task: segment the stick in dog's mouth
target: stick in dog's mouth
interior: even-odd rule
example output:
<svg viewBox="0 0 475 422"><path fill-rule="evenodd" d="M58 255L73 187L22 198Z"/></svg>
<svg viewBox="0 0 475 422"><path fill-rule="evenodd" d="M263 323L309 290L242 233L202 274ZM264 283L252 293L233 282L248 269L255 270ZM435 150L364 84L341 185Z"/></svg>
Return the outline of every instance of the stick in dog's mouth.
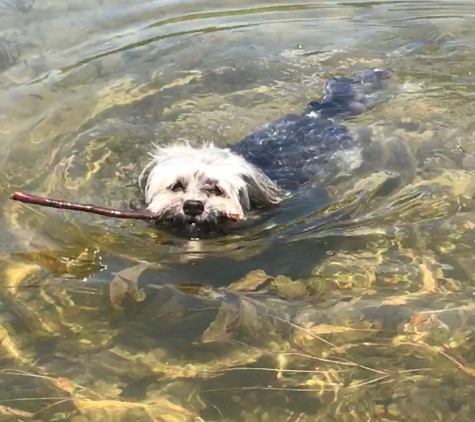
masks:
<svg viewBox="0 0 475 422"><path fill-rule="evenodd" d="M20 202L66 210L70 210L95 214L110 217L125 219L148 220L155 220L159 218L159 215L146 211L133 211L119 210L87 204L83 204L49 198L33 195L23 192L17 192L10 194L10 199ZM231 221L238 221L241 219L236 215L227 215L226 218Z"/></svg>

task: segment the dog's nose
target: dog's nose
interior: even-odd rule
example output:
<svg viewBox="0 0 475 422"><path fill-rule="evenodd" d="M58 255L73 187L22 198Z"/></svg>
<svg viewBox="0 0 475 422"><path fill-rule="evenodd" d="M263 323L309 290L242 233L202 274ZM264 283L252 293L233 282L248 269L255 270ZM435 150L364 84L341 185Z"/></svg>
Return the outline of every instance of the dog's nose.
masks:
<svg viewBox="0 0 475 422"><path fill-rule="evenodd" d="M192 200L186 200L183 205L183 209L185 214L191 216L197 216L203 213L204 209L204 205L202 201Z"/></svg>

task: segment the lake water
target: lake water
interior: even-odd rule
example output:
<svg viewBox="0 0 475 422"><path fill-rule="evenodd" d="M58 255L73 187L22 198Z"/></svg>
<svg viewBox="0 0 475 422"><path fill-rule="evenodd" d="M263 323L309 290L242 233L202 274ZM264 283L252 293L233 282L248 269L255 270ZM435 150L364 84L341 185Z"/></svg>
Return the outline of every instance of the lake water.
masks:
<svg viewBox="0 0 475 422"><path fill-rule="evenodd" d="M475 304L475 124L475 2L465 1L338 1L63 0L0 0L0 165L2 218L0 222L0 419L19 421L143 421L178 422L206 421L273 422L340 421L475 421ZM288 113L302 113L308 102L321 97L325 80L335 74L350 76L354 71L379 67L392 71L386 102L346 123L351 131L369 133L379 156L364 174L327 186L331 200L318 203L310 188L254 228L225 238L196 242L175 238L136 222L24 205L7 199L13 190L124 209L137 195L137 179L154 142L166 144L184 140L235 143L253 130Z"/></svg>

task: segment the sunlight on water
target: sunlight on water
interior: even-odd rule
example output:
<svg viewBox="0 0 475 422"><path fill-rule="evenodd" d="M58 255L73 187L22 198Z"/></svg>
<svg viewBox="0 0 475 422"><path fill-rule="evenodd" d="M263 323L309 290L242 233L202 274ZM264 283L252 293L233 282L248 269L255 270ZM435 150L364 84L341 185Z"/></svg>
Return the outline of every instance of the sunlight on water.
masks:
<svg viewBox="0 0 475 422"><path fill-rule="evenodd" d="M442 1L316 1L84 0L0 0L0 107L2 219L0 223L1 266L0 315L0 419L22 421L283 421L474 421L473 380L475 374L473 300L475 277L475 128L474 124L475 12L472 2ZM301 113L309 101L320 98L326 78L378 66L392 71L386 102L346 123L354 135L371 136L372 150L355 176L327 185L328 200L319 200L317 189L305 189L261 224L229 237L198 242L180 240L140 223L30 206L8 200L9 192L20 189L36 194L124 209L137 197L137 181L153 142L165 144L183 140L212 141L219 145L236 142L260 126L289 113ZM358 150L346 152L356 168L361 163Z"/></svg>

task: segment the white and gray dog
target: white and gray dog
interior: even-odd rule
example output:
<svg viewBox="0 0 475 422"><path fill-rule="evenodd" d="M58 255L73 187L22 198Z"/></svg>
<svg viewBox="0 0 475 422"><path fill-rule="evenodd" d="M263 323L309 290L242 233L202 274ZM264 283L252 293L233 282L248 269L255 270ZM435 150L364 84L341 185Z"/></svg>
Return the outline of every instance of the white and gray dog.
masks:
<svg viewBox="0 0 475 422"><path fill-rule="evenodd" d="M159 226L176 235L192 238L202 238L226 233L226 226L245 219L251 212L279 204L287 195L309 181L324 183L337 174L348 172L360 165L362 146L361 141L350 135L346 127L339 124L341 120L359 114L375 105L377 99L374 94L389 74L380 70L358 72L351 78L336 77L326 82L324 99L311 102L303 115L288 115L268 125L228 148L217 148L211 144L195 147L188 144L159 147L151 154L153 158L141 174L139 181L143 194L143 203L146 208L159 216L156 221Z"/></svg>

